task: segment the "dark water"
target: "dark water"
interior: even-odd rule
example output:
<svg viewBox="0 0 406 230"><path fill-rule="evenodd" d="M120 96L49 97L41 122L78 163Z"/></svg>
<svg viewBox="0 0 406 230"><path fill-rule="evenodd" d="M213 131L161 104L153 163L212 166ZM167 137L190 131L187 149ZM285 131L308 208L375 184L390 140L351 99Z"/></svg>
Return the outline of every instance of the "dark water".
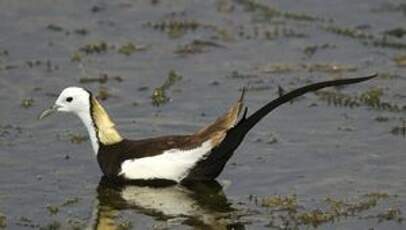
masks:
<svg viewBox="0 0 406 230"><path fill-rule="evenodd" d="M250 1L246 0L174 1L68 1L54 0L25 1L3 0L0 4L0 201L0 225L10 229L46 228L51 229L95 228L104 229L231 229L293 229L297 228L344 229L405 229L403 220L406 209L405 129L404 121L405 107L406 4L402 1L367 0L359 1ZM175 187L156 188L131 186L120 188L100 183L101 174L88 141L79 141L87 134L78 119L69 115L59 115L40 122L36 120L38 113L53 102L60 91L67 86L76 85L89 88L96 94L109 94L103 103L125 136L135 138L193 131L216 118L238 97L241 86L249 87L245 101L251 112L277 95L279 85L286 91L308 83L337 78L361 76L374 72L379 73L379 78L369 82L337 89L327 89L324 94L310 94L280 108L258 125L247 137L218 180L219 184L203 184L190 187ZM153 89L163 84L172 69L184 77L165 92L171 101L159 107L153 106L151 99ZM137 51L127 56L125 47L131 41ZM100 78L100 82L82 83L90 78ZM79 50L89 44L97 45L90 48ZM100 42L108 44L104 50Z"/></svg>

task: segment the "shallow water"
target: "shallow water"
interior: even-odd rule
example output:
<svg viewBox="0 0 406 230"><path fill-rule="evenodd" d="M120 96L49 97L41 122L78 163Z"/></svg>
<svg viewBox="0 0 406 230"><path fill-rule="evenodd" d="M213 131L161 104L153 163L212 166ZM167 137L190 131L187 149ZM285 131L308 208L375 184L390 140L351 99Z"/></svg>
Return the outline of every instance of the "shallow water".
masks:
<svg viewBox="0 0 406 230"><path fill-rule="evenodd" d="M0 226L6 224L8 229L44 228L49 229L93 228L164 229L212 228L259 229L267 228L284 229L306 228L335 229L404 229L403 217L406 207L405 146L404 107L406 94L405 69L402 59L406 53L405 17L406 7L402 1L375 0L328 2L318 0L294 1L249 1L245 0L191 1L64 1L58 0L22 1L2 0L0 6L0 204ZM219 184L200 185L190 188L180 187L156 188L132 186L117 188L99 184L101 174L89 142L71 138L87 134L78 119L69 115L57 115L40 122L36 120L38 114L55 100L57 95L66 86L77 85L91 89L96 95L101 91L111 94L103 103L125 136L135 138L193 131L215 119L239 96L241 87L247 86L246 104L251 112L278 95L278 85L287 90L313 82L337 78L362 76L374 72L380 73L378 79L352 86L325 90L334 94L326 99L320 95L309 94L275 111L252 130L218 179ZM350 216L341 211L332 219L321 221L326 215L312 217L310 222L304 222L303 214L318 210L329 215L331 207L325 198L340 199L359 207ZM171 101L159 107L152 106L152 91L163 84L172 69L183 77L165 92ZM286 209L286 203L267 207L263 199L275 196L297 201L294 209ZM79 48L95 43L107 42L107 49L98 53L86 53ZM131 41L139 49L128 56L119 52L119 48ZM384 198L377 199L375 205L361 205L372 194L381 194ZM80 83L83 79L98 78L104 74L108 75L107 82ZM71 61L78 54L82 61ZM364 99L373 94L378 97Z"/></svg>

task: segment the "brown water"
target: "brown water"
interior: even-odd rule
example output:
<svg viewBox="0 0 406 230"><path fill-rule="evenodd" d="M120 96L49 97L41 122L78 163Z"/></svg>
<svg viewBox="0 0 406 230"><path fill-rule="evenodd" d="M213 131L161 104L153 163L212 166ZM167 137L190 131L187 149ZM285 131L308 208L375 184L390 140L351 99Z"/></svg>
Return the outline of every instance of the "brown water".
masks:
<svg viewBox="0 0 406 230"><path fill-rule="evenodd" d="M10 229L66 229L90 227L132 229L219 229L223 228L248 229L304 229L316 227L322 229L404 229L403 217L406 209L405 128L404 122L405 106L406 5L401 1L368 0L358 1L285 0L279 1L220 0L216 1L130 1L69 1L53 0L25 1L2 0L0 6L0 225ZM248 86L246 102L251 112L276 96L280 85L285 91L310 83L329 79L362 76L374 72L381 74L377 80L338 89L327 89L324 94L310 94L280 108L253 129L231 160L218 180L219 184L197 185L190 188L179 187L157 188L130 186L120 189L100 182L101 173L88 141L81 141L87 134L78 119L69 115L59 115L40 122L36 120L38 113L53 102L64 87L77 85L91 89L97 95L100 91L108 98L103 102L125 136L135 138L193 131L215 119L239 96L241 87ZM172 70L183 77L165 92L171 101L158 107L152 105L152 91L163 84ZM131 45L118 50L130 42L136 47L132 54ZM89 43L95 46L79 51ZM102 80L89 83L89 77Z"/></svg>

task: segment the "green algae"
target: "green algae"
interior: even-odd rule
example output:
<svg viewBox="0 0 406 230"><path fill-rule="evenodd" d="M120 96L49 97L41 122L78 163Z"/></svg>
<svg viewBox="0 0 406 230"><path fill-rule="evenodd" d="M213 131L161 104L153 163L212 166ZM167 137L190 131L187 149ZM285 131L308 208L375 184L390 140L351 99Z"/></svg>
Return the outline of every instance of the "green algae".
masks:
<svg viewBox="0 0 406 230"><path fill-rule="evenodd" d="M152 104L155 106L160 106L167 103L169 101L169 97L166 95L166 91L171 87L178 81L180 81L183 77L175 71L173 70L171 70L168 74L168 76L166 80L161 86L154 89L151 97L152 101Z"/></svg>
<svg viewBox="0 0 406 230"><path fill-rule="evenodd" d="M109 46L108 45L105 41L97 41L99 42L95 42L87 44L79 48L79 52L80 51L88 55L91 54L96 54L103 53L107 51Z"/></svg>
<svg viewBox="0 0 406 230"><path fill-rule="evenodd" d="M396 28L388 30L385 31L384 34L398 38L401 38L406 35L406 29L399 27L397 28Z"/></svg>
<svg viewBox="0 0 406 230"><path fill-rule="evenodd" d="M87 135L77 134L69 134L69 139L72 144L82 144L84 142L88 141L88 139L89 139Z"/></svg>
<svg viewBox="0 0 406 230"><path fill-rule="evenodd" d="M38 229L41 230L58 230L62 228L62 224L61 223L57 221L54 221L44 226L42 226Z"/></svg>
<svg viewBox="0 0 406 230"><path fill-rule="evenodd" d="M400 209L398 208L390 208L386 210L385 211L374 216L373 217L377 219L379 224L380 223L386 221L394 221L400 223L404 220L404 218Z"/></svg>
<svg viewBox="0 0 406 230"><path fill-rule="evenodd" d="M54 215L58 214L60 209L59 208L58 206L52 205L48 205L46 208L50 215Z"/></svg>
<svg viewBox="0 0 406 230"><path fill-rule="evenodd" d="M324 43L326 44L316 45L309 45L303 48L303 52L306 56L310 58L311 57L315 55L317 51L328 49L333 49L337 48L337 46L329 43Z"/></svg>
<svg viewBox="0 0 406 230"><path fill-rule="evenodd" d="M5 229L7 226L7 219L5 215L0 212L0 229Z"/></svg>
<svg viewBox="0 0 406 230"><path fill-rule="evenodd" d="M127 42L118 46L110 44L105 41L101 40L102 41L98 41L90 43L84 45L74 52L73 53L70 58L71 62L81 62L86 56L105 53L112 50L117 52L118 53L127 56L131 56L134 52L143 51L144 51L148 48L144 45L137 45L132 42Z"/></svg>
<svg viewBox="0 0 406 230"><path fill-rule="evenodd" d="M278 195L280 196L271 196L262 198L260 203L262 207L272 208L273 209L284 210L292 212L296 212L298 208L298 203L297 198L295 195L287 196L282 196Z"/></svg>
<svg viewBox="0 0 406 230"><path fill-rule="evenodd" d="M263 32L265 39L270 40L274 40L280 38L305 38L309 36L309 35L300 31L299 31L296 29L284 26L278 26L271 29L265 30Z"/></svg>
<svg viewBox="0 0 406 230"><path fill-rule="evenodd" d="M146 46L139 45L135 45L135 44L131 42L127 42L118 48L118 53L128 56L129 56L135 52L139 51L143 51L146 50Z"/></svg>
<svg viewBox="0 0 406 230"><path fill-rule="evenodd" d="M357 66L345 64L329 63L300 63L296 64L288 63L273 63L271 64L267 64L257 67L258 70L265 73L281 73L298 72L305 71L309 72L336 73L346 73L355 72L359 69Z"/></svg>
<svg viewBox="0 0 406 230"><path fill-rule="evenodd" d="M39 225L32 222L34 221L30 219L27 217L23 216L19 218L16 224L19 226L31 228L39 228Z"/></svg>
<svg viewBox="0 0 406 230"><path fill-rule="evenodd" d="M77 204L81 199L77 197L73 197L75 198L69 198L64 201L61 205L61 207L70 206L70 205Z"/></svg>
<svg viewBox="0 0 406 230"><path fill-rule="evenodd" d="M70 60L73 62L81 62L83 57L81 56L83 56L79 51L75 51L71 56Z"/></svg>
<svg viewBox="0 0 406 230"><path fill-rule="evenodd" d="M35 101L34 100L33 98L24 98L21 102L21 106L26 109L31 107L33 106Z"/></svg>
<svg viewBox="0 0 406 230"><path fill-rule="evenodd" d="M282 18L295 21L303 21L307 22L322 21L320 22L327 21L332 21L332 19L327 19L320 17L300 12L286 11L260 3L254 0L235 0L235 2L239 4L243 7L246 12L252 12L256 13L255 17L255 21L269 21L275 18Z"/></svg>
<svg viewBox="0 0 406 230"><path fill-rule="evenodd" d="M180 55L185 56L192 54L197 54L206 52L210 49L208 48L224 48L224 46L219 44L215 42L202 40L194 40L186 45L180 46L175 50L175 53Z"/></svg>
<svg viewBox="0 0 406 230"><path fill-rule="evenodd" d="M48 30L56 32L60 32L64 31L64 28L58 25L54 24L49 24L47 27Z"/></svg>
<svg viewBox="0 0 406 230"><path fill-rule="evenodd" d="M391 132L393 135L406 137L406 121L403 120L401 125L399 126L393 127L391 131Z"/></svg>
<svg viewBox="0 0 406 230"><path fill-rule="evenodd" d="M196 21L197 20L185 19L179 19L171 18L173 19L168 19L158 22L148 22L144 25L149 28L167 33L168 36L173 39L183 37L187 32L191 31L195 31L200 28L204 27L207 28L208 26Z"/></svg>
<svg viewBox="0 0 406 230"><path fill-rule="evenodd" d="M393 60L394 60L395 63L400 67L406 67L406 54L398 54L400 55L396 55Z"/></svg>
<svg viewBox="0 0 406 230"><path fill-rule="evenodd" d="M126 230L133 229L133 225L131 221L122 221L124 222L120 222L117 227L117 230Z"/></svg>
<svg viewBox="0 0 406 230"><path fill-rule="evenodd" d="M224 41L228 41L232 40L230 32L226 29L219 26L201 22L195 19L185 18L183 15L179 16L174 14L161 20L154 22L150 21L144 24L145 28L150 28L154 30L162 32L167 34L170 39L176 39L180 38L189 33L200 31L210 32L212 34L212 38L215 39L215 38L220 39Z"/></svg>
<svg viewBox="0 0 406 230"><path fill-rule="evenodd" d="M103 86L101 86L98 90L96 96L97 99L104 101L111 97L112 96L114 96L110 93L109 89Z"/></svg>
<svg viewBox="0 0 406 230"><path fill-rule="evenodd" d="M358 95L349 95L341 92L324 90L318 91L314 93L319 96L320 100L326 101L330 105L348 107L352 108L355 107L366 106L378 110L391 112L395 112L397 113L406 111L406 105L399 105L394 103L388 102L382 100L383 90L379 88L371 88Z"/></svg>
<svg viewBox="0 0 406 230"><path fill-rule="evenodd" d="M267 226L277 228L284 226L282 229L300 229L300 226L316 228L327 223L334 223L339 222L343 219L353 218L364 219L372 219L378 222L389 221L401 222L403 219L401 212L398 208L389 208L377 214L372 215L367 213L375 212L374 210L386 200L395 197L383 192L371 192L355 198L347 200L345 200L328 197L318 203L319 208L308 208L300 203L295 195L286 195L288 196L279 195L267 196L261 199L250 197L250 201L255 201L256 204L268 209L268 214L269 222Z"/></svg>
<svg viewBox="0 0 406 230"><path fill-rule="evenodd" d="M105 73L100 73L98 77L86 76L82 77L79 79L79 83L83 84L96 83L104 84L110 81L122 82L123 80L124 79L120 76L110 76L109 74Z"/></svg>
<svg viewBox="0 0 406 230"><path fill-rule="evenodd" d="M369 46L385 48L398 49L406 49L406 43L396 40L391 39L390 36L374 34L361 29L351 27L347 27L334 25L321 26L325 31L329 32L346 37L354 39L359 41L363 44Z"/></svg>

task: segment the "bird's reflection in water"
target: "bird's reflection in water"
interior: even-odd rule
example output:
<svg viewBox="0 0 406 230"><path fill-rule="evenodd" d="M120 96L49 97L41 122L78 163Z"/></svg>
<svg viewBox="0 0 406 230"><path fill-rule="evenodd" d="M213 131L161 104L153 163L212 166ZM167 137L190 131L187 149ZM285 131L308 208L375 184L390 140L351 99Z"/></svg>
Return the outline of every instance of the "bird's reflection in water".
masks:
<svg viewBox="0 0 406 230"><path fill-rule="evenodd" d="M168 220L177 218L182 220L182 224L188 225L198 229L244 229L243 225L239 223L230 223L230 221L225 221L224 217L228 216L233 210L224 193L220 184L214 181L205 183L199 183L184 185L170 185L162 181L152 184L125 184L127 185L113 183L104 178L102 178L97 189L98 204L96 204L91 223L89 229L119 229L118 217L121 211L130 210L150 216L157 220ZM131 220L133 223L137 220Z"/></svg>

